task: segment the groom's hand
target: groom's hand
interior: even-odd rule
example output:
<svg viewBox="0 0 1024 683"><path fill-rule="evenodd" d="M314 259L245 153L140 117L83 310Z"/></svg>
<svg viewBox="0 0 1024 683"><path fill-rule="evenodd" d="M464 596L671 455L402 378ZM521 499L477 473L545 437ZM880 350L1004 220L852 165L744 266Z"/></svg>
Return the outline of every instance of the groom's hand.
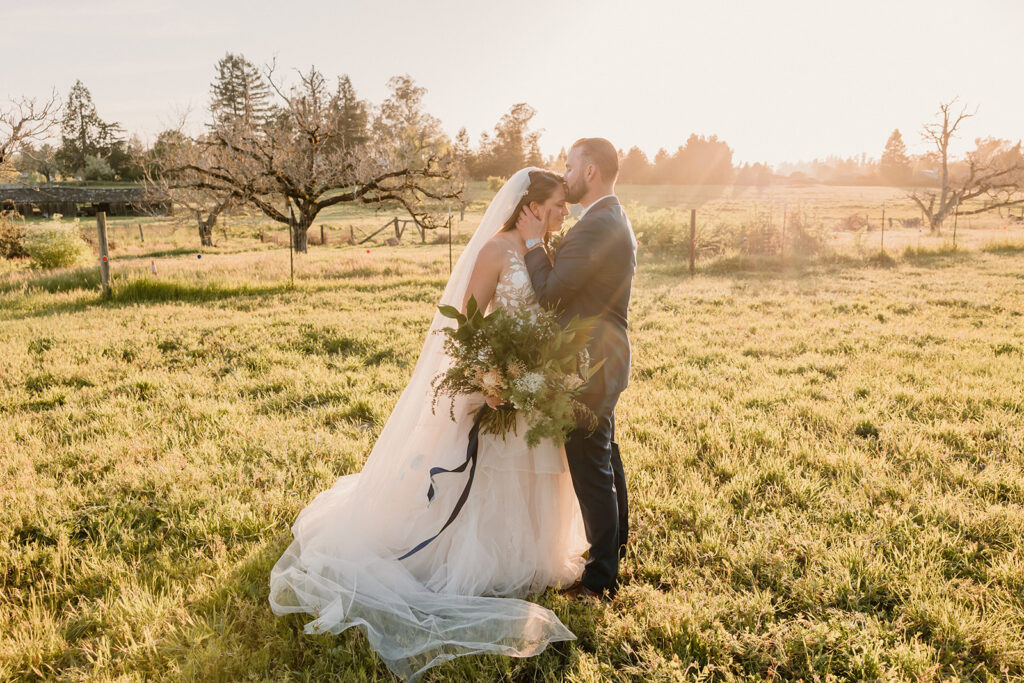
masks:
<svg viewBox="0 0 1024 683"><path fill-rule="evenodd" d="M550 209L546 208L542 211L542 215L538 218L529 207L524 207L517 221L516 226L524 241L531 239L541 239L545 236Z"/></svg>

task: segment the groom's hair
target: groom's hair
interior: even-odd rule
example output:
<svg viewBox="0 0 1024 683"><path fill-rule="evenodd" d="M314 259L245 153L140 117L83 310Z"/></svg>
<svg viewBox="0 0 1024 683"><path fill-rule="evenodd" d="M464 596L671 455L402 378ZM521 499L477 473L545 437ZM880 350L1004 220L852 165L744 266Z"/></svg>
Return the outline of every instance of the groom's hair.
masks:
<svg viewBox="0 0 1024 683"><path fill-rule="evenodd" d="M619 170L618 155L616 149L606 138L581 138L574 143L570 149L580 148L583 157L587 163L595 164L604 182L615 182Z"/></svg>

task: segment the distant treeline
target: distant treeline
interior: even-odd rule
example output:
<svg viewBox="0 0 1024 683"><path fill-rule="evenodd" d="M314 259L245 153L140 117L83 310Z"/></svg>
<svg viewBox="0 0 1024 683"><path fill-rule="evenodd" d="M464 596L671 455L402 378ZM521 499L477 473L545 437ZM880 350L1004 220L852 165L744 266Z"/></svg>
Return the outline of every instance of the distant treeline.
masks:
<svg viewBox="0 0 1024 683"><path fill-rule="evenodd" d="M661 148L651 162L643 151L634 146L624 153L620 148L620 182L634 184L729 184L768 185L772 180L772 170L765 164L746 164L735 168L732 159L733 151L726 142L714 135L702 136L693 134L672 153ZM471 146L466 128L460 130L454 141L456 151L471 179L484 180L490 177L508 177L524 166L541 166L563 172L566 155L565 147L556 156L544 158L539 149L539 132L530 130L529 125L536 112L526 103L515 104L500 120L492 133L483 133L475 150Z"/></svg>
<svg viewBox="0 0 1024 683"><path fill-rule="evenodd" d="M662 147L651 159L637 146L619 150L621 183L679 185L716 184L755 185L821 183L839 185L929 186L938 184L934 155L909 156L899 130L893 130L878 161L864 154L850 158L829 157L808 162L778 164L774 169L764 163L733 165L733 149L719 137L693 134L672 153ZM63 109L59 144L22 145L13 165L25 181L66 179L140 181L145 167L157 164L168 141L181 136L179 131L163 131L152 146L146 147L137 135L126 136L121 124L101 120L88 90L79 80L72 88ZM440 122L421 110L421 97L425 90L414 86L410 77L403 77L418 98L403 97L404 117L430 124L432 134L459 160L464 174L471 179L506 178L525 166L541 166L563 172L566 150L548 158L541 154L539 143L541 132L530 127L537 110L525 103L514 104L490 132L483 132L474 147L464 126L452 140L442 132ZM347 75L339 80L339 91L329 104L345 110L336 117L345 129L338 138L354 145L369 140L370 121L387 117L386 104L379 108L357 98ZM225 73L224 63L218 63L218 77L213 86L212 107L229 110L238 99L269 100L270 92L258 70L239 56L231 64L244 62L246 69ZM265 104L264 118L271 118L280 110Z"/></svg>

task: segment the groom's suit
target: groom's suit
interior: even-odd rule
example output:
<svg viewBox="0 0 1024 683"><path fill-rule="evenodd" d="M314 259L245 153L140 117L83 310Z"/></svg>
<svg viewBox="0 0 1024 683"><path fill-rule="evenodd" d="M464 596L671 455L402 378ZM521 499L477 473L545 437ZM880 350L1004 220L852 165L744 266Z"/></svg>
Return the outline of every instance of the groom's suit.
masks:
<svg viewBox="0 0 1024 683"><path fill-rule="evenodd" d="M636 264L636 244L631 225L617 198L609 195L590 206L578 223L567 232L556 252L553 267L544 249L534 248L526 253L525 259L538 300L543 307L557 311L564 323L575 317L599 317L589 349L593 364L605 359L605 364L592 379L581 400L597 414L598 426L592 434L583 429L572 432L565 446L572 480L581 507L590 553L582 579L583 586L595 591L616 591L619 554L628 537L628 505L625 480L618 445L614 439L614 410L619 394L627 387L630 364L630 348L627 332L627 311Z"/></svg>

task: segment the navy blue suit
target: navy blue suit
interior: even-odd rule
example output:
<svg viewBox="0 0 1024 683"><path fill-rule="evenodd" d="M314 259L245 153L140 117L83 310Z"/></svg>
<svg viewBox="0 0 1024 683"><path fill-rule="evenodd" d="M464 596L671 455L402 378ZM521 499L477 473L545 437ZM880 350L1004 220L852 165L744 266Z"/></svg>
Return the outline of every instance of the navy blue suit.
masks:
<svg viewBox="0 0 1024 683"><path fill-rule="evenodd" d="M532 249L526 253L525 260L538 301L543 307L556 311L564 323L576 316L600 318L588 349L593 363L605 359L605 364L592 379L581 399L598 417L598 427L593 433L578 429L571 433L565 447L571 476L582 511L590 553L582 578L583 586L598 592L616 590L619 558L628 537L628 500L622 462L614 435L614 409L620 394L629 382L630 348L627 332L627 313L636 261L636 244L631 225L617 198L607 197L592 205L581 220L566 233L551 263L543 249Z"/></svg>

